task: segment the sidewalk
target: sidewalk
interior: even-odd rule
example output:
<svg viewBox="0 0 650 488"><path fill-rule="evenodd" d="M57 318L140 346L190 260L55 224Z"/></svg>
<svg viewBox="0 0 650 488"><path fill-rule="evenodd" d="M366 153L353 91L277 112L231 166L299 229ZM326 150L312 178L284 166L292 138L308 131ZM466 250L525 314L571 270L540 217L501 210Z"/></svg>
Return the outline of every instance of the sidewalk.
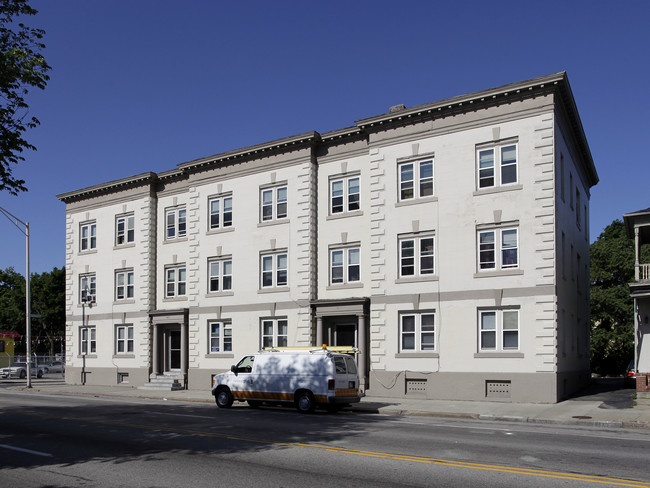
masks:
<svg viewBox="0 0 650 488"><path fill-rule="evenodd" d="M372 397L364 397L360 403L353 405L345 411L404 416L427 416L449 418L593 426L605 428L635 428L650 429L650 394L638 394L635 400L633 390L625 390L615 389L605 384L595 385L580 395L556 404L541 404L476 401L458 401ZM172 391L142 390L127 386L99 386L66 384L61 380L32 381L32 388L28 391L58 394L141 398L171 401L214 403L214 399L209 389ZM13 390L27 391L24 381L8 387ZM247 404L236 402L232 407L245 406Z"/></svg>

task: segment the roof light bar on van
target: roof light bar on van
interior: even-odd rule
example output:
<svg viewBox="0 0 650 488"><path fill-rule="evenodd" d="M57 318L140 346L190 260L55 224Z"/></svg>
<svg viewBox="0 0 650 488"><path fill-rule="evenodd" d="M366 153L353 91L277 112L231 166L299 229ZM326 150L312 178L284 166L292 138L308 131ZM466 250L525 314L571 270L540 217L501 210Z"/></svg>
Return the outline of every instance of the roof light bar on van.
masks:
<svg viewBox="0 0 650 488"><path fill-rule="evenodd" d="M294 351L292 352L301 351L306 351L313 352L326 351L335 353L348 354L355 354L359 352L359 348L352 346L328 346L324 344L321 348L313 346L295 346L273 347L264 347L260 352L271 352Z"/></svg>

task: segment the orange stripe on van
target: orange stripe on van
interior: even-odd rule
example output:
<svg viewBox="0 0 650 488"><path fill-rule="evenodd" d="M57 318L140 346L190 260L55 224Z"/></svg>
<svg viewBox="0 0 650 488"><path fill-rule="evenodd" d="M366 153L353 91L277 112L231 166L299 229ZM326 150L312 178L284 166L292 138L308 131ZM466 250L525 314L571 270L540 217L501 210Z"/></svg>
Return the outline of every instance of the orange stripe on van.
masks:
<svg viewBox="0 0 650 488"><path fill-rule="evenodd" d="M358 396L358 392L356 388L337 388L335 392L335 396L338 397L354 397Z"/></svg>
<svg viewBox="0 0 650 488"><path fill-rule="evenodd" d="M293 402L294 400L294 395L290 393L258 392L259 391L231 391L233 397L237 399L244 399L272 401ZM327 403L327 395L314 395L315 401L318 403Z"/></svg>

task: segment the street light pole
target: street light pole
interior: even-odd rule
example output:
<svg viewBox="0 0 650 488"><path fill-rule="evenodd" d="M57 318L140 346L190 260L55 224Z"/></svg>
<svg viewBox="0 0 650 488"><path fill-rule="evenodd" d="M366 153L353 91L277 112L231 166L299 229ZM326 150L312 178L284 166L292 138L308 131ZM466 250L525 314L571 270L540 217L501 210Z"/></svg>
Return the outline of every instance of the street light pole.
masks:
<svg viewBox="0 0 650 488"><path fill-rule="evenodd" d="M26 356L27 388L31 388L31 311L30 288L30 230L29 223L22 221L0 206L0 212L18 228L26 237L26 274L25 278L26 286L25 290L26 304ZM19 225L19 224L23 226L24 230Z"/></svg>

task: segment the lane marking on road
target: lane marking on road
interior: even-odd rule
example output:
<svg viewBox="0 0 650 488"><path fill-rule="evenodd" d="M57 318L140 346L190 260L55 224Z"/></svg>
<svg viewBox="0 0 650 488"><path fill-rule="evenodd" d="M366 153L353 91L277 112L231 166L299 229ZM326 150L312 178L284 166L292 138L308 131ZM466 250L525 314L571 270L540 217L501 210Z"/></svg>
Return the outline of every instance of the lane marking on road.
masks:
<svg viewBox="0 0 650 488"><path fill-rule="evenodd" d="M2 448L21 452L45 457L52 457L53 455L49 453L42 452L8 445L4 444L0 444L0 448Z"/></svg>
<svg viewBox="0 0 650 488"><path fill-rule="evenodd" d="M381 459L437 465L447 467L479 470L530 476L534 477L578 481L597 484L604 484L637 488L650 488L650 482L646 482L594 475L587 475L543 470L539 469L513 467L462 461L457 461L401 454L353 449L328 445L294 442L286 442L242 436L149 425L136 424L80 417L58 416L28 412L24 412L23 415L103 425L169 433L201 437L215 438L265 444L318 450L322 452L328 452Z"/></svg>

